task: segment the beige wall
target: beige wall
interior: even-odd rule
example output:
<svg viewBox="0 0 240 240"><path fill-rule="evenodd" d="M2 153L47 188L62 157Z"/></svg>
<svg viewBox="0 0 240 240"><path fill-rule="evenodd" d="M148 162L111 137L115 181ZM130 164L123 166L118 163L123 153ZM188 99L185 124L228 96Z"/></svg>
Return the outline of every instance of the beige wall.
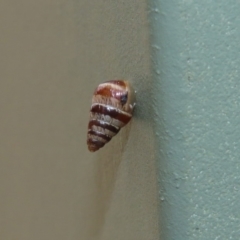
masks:
<svg viewBox="0 0 240 240"><path fill-rule="evenodd" d="M0 172L0 239L8 240L79 239L132 239L145 240L158 239L157 194L154 146L151 111L151 106L148 26L147 21L147 10L145 1L125 0L118 1L106 0L68 0L44 0L40 1L22 0L8 0L0 3ZM86 146L86 134L90 103L93 90L100 82L116 78L130 79L137 91L137 106L133 121L125 128L103 149L95 153L89 153Z"/></svg>

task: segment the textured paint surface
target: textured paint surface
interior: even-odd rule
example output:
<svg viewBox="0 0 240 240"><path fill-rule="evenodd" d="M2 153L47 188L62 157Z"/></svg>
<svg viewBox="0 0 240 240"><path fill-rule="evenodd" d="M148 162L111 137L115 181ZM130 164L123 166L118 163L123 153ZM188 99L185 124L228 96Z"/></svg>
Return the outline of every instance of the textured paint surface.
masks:
<svg viewBox="0 0 240 240"><path fill-rule="evenodd" d="M156 0L151 2L150 9L153 69L154 73L153 96L153 101L159 169L160 221L161 239L170 240L207 240L240 239L240 98L240 5L239 1L210 1L206 0L200 1L183 0L177 1Z"/></svg>
<svg viewBox="0 0 240 240"><path fill-rule="evenodd" d="M120 240L124 239L151 240L158 240L158 226L157 197L154 138L149 92L151 84L147 12L146 0L121 0L117 1L107 0L43 0L39 1L25 0L0 1L0 119L0 240L7 240ZM137 106L132 120L124 129L101 150L93 154L88 151L86 141L87 130L92 94L98 84L111 79L128 79L137 91Z"/></svg>

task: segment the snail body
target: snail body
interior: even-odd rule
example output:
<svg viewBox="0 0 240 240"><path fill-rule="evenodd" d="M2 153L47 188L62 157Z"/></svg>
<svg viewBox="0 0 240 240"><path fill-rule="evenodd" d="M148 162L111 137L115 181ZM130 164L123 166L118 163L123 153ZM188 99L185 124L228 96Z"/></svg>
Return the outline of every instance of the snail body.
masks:
<svg viewBox="0 0 240 240"><path fill-rule="evenodd" d="M90 111L90 118L88 126L88 130L87 141L89 151L94 152L101 148L115 136L120 130L123 127L130 121L132 117L132 113L135 105L135 95L128 81L120 80L110 80L99 85L96 89L93 95L92 99L92 103Z"/></svg>

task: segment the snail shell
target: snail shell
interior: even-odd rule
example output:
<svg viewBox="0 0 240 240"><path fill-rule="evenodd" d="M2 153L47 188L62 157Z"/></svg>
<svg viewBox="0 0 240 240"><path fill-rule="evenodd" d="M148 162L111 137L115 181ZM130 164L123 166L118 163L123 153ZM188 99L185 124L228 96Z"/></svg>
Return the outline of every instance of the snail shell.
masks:
<svg viewBox="0 0 240 240"><path fill-rule="evenodd" d="M120 80L111 80L101 84L97 87L95 91L92 99L92 103L90 113L90 118L88 126L88 130L87 141L89 151L94 152L101 148L115 136L119 131L123 127L130 121L132 117L132 113L135 105L135 95L128 81Z"/></svg>

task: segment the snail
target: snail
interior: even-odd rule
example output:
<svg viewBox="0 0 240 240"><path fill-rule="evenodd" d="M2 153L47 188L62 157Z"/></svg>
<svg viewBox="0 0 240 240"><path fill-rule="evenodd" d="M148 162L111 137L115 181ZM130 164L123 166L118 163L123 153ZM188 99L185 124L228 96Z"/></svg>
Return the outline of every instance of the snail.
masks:
<svg viewBox="0 0 240 240"><path fill-rule="evenodd" d="M115 136L120 130L123 127L131 120L133 111L135 104L135 93L130 85L129 81L121 80L111 80L100 84L96 89L93 95L92 99L92 103L90 111L90 118L88 126L87 142L89 151L94 152L101 148Z"/></svg>

